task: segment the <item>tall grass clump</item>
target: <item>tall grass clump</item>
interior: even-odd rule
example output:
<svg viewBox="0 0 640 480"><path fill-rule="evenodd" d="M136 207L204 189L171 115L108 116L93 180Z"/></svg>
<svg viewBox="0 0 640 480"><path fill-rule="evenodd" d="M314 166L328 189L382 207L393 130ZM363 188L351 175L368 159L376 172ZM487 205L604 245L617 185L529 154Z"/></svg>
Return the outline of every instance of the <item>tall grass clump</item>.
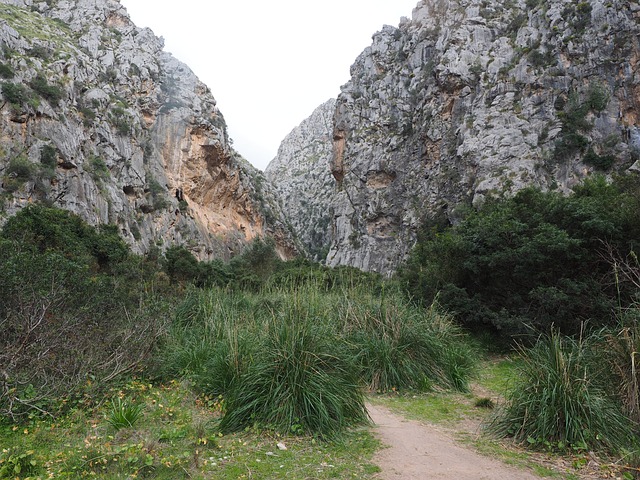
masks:
<svg viewBox="0 0 640 480"><path fill-rule="evenodd" d="M347 428L367 421L368 416L364 403L364 396L355 373L348 362L336 350L334 338L324 327L315 325L310 319L285 318L276 315L264 334L264 338L245 374L232 384L225 397L226 410L220 424L222 432L236 431L255 425L291 433L310 433L325 437L337 436Z"/></svg>
<svg viewBox="0 0 640 480"><path fill-rule="evenodd" d="M600 381L600 376L593 371L594 358L590 346L593 340L575 340L553 331L548 337L541 339L534 348L519 351L523 360L517 364L519 375L508 395L506 404L500 408L488 426L489 430L501 436L511 436L517 441L533 445L561 450L569 448L602 449L614 452L632 445L632 423L623 413L614 397Z"/></svg>
<svg viewBox="0 0 640 480"><path fill-rule="evenodd" d="M357 301L345 300L342 314L346 336L353 360L362 377L372 391L386 392L395 389L412 389L426 391L436 387L466 391L476 358L470 344L457 326L435 306L428 309L412 305L398 294L389 294L376 299L371 295L368 300L360 296Z"/></svg>
<svg viewBox="0 0 640 480"><path fill-rule="evenodd" d="M158 355L156 372L160 377L168 380L176 377L187 378L193 381L195 387L203 393L217 395L224 393L234 378L241 374L244 365L251 356L252 345L256 344L254 336L249 333L259 328L255 321L253 296L214 288L207 290L194 289L189 291L182 303L177 306L175 320Z"/></svg>
<svg viewBox="0 0 640 480"><path fill-rule="evenodd" d="M628 417L637 424L640 424L640 324L640 305L637 304L623 312L620 325L617 329L610 329L601 333L596 345L597 351L606 352L599 365L604 368L602 376L609 389L617 394Z"/></svg>

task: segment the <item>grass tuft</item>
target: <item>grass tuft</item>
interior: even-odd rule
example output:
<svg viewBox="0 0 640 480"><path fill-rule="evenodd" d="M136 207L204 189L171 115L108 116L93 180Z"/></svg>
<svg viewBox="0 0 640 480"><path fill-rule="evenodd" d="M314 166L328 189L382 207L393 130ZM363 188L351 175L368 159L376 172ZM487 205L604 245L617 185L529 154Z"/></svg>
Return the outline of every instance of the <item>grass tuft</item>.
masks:
<svg viewBox="0 0 640 480"><path fill-rule="evenodd" d="M632 443L631 422L626 418L610 394L604 391L590 367L590 350L587 342L574 340L554 332L529 350L521 350L522 361L516 365L520 374L507 398L507 403L499 409L488 425L489 430L500 436L510 436L522 443L556 450L577 449L603 449L616 452Z"/></svg>
<svg viewBox="0 0 640 480"><path fill-rule="evenodd" d="M142 416L143 412L143 405L124 400L119 397L111 400L111 409L108 413L106 419L108 424L112 426L116 431L125 428L132 428Z"/></svg>

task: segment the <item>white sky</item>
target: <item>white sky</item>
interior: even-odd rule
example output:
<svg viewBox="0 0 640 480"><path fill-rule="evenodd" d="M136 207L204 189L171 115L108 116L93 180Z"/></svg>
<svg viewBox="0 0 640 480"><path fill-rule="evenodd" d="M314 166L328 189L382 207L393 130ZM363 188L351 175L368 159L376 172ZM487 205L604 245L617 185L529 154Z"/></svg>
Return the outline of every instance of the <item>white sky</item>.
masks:
<svg viewBox="0 0 640 480"><path fill-rule="evenodd" d="M371 44L371 36L386 24L397 26L402 16L409 17L419 0L125 0L121 1L138 27L150 27L156 35L164 37L166 50L185 63L209 86L227 123L236 150L262 171L276 154L279 144L290 131L311 114L317 106L340 93L340 86L350 80L349 68L364 48Z"/></svg>

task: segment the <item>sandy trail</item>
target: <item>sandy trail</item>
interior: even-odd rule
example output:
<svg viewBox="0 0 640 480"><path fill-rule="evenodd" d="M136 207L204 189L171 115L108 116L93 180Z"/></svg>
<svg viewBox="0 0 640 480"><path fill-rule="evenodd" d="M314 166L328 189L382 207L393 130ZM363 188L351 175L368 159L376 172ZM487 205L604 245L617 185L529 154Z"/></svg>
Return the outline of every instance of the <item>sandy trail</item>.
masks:
<svg viewBox="0 0 640 480"><path fill-rule="evenodd" d="M468 480L535 480L540 478L528 472L508 466L497 460L482 456L457 444L452 438L427 425L405 419L380 406L367 405L370 415L375 424L374 431L387 448L382 449L373 460L381 468L380 479L391 480L463 479Z"/></svg>

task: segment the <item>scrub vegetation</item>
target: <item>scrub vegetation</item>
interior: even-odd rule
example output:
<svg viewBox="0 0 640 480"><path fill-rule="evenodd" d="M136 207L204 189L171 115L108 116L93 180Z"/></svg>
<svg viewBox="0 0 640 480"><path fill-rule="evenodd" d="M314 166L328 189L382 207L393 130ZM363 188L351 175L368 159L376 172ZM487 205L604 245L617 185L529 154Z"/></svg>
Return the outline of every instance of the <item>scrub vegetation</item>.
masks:
<svg viewBox="0 0 640 480"><path fill-rule="evenodd" d="M133 255L112 226L93 228L68 212L33 204L5 222L0 237L0 478L126 478L236 478L248 472L267 478L367 478L377 471L369 460L379 446L368 431L367 395L397 404L413 415L434 419L464 416L467 407L486 419L486 435L508 438L528 448L565 455L595 451L632 467L636 464L640 406L636 360L639 342L637 295L640 288L640 265L635 254L640 233L638 179L622 179L612 184L594 177L568 197L530 189L467 214L455 228L435 219L429 222L405 267L391 281L350 268L331 269L303 259L281 262L270 242L258 240L229 262L200 262L183 246L143 256ZM475 396L469 393L478 371L487 373L486 351L515 350L516 360L481 380L492 391L500 384L501 396Z"/></svg>

